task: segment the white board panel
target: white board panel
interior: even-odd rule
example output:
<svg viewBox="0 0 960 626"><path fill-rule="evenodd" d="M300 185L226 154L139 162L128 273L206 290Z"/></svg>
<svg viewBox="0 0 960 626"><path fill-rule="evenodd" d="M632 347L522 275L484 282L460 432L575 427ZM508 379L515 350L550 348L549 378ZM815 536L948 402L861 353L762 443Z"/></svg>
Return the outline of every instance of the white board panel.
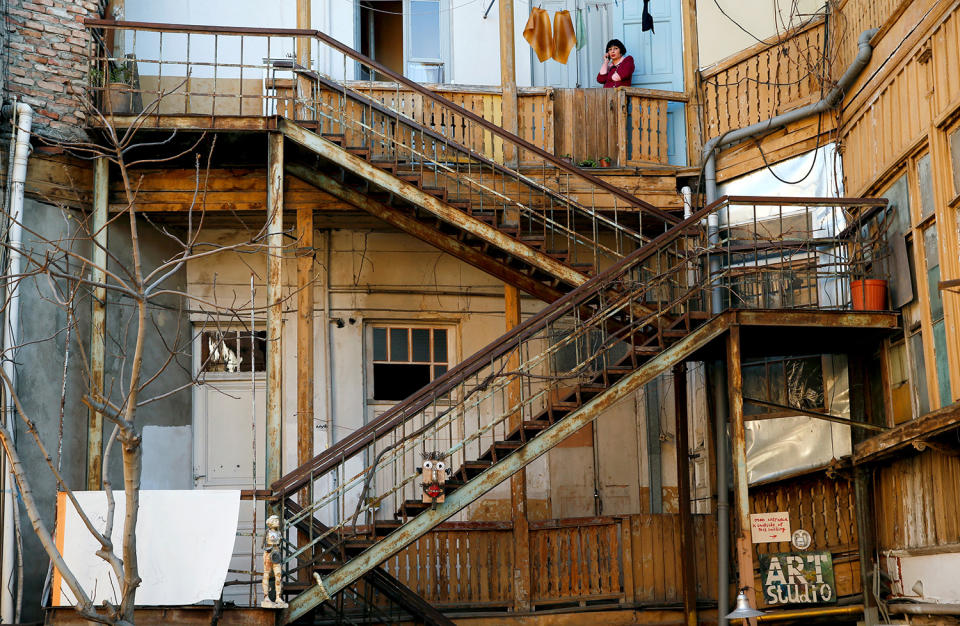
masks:
<svg viewBox="0 0 960 626"><path fill-rule="evenodd" d="M137 606L187 605L220 599L236 536L240 501L240 490L149 490L140 492L140 505L137 526L137 555L142 582L136 597ZM109 566L95 554L100 546L86 528L72 503L61 493L58 498L57 543L66 563L96 605L105 599L119 603L120 585ZM101 491L75 492L79 504L97 529L105 530L107 506L105 493ZM112 539L122 559L122 533L125 510L124 493L118 490L115 494L116 508ZM53 606L75 605L75 597L57 573L54 582Z"/></svg>

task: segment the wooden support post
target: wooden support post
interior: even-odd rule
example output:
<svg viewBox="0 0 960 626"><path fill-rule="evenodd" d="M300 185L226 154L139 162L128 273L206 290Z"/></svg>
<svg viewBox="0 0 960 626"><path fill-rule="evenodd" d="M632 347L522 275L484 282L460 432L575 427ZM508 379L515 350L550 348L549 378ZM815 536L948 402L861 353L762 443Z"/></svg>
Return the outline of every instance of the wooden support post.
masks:
<svg viewBox="0 0 960 626"><path fill-rule="evenodd" d="M305 119L304 113L309 109L304 101L312 96L312 80L302 73L297 75L297 92L296 97L300 104L296 108L298 119ZM312 38L306 37L298 37L296 43L296 64L302 68L311 69L311 48ZM311 29L311 0L296 0L296 23L298 29Z"/></svg>
<svg viewBox="0 0 960 626"><path fill-rule="evenodd" d="M267 180L267 318L266 369L267 374L266 397L266 464L265 483L268 487L282 476L282 317L283 203L283 135L275 132L268 135ZM275 512L276 504L270 509Z"/></svg>
<svg viewBox="0 0 960 626"><path fill-rule="evenodd" d="M736 545L735 549L738 574L738 589L748 589L747 597L752 607L757 607L754 589L754 572L751 531L749 513L749 501L746 462L746 452L743 408L740 327L732 324L727 337L727 350L728 405L732 447L733 476L734 482L734 524L733 529ZM756 618L749 618L750 626L756 626Z"/></svg>
<svg viewBox="0 0 960 626"><path fill-rule="evenodd" d="M93 243L92 258L91 281L101 284L105 283L107 232L108 194L109 176L108 172L109 160L104 157L98 157L94 165L93 206L90 227L90 233ZM105 360L105 331L106 313L105 309L106 289L102 287L94 287L92 294L90 353L90 394L94 396L103 393ZM102 486L103 422L99 413L89 408L88 413L88 426L86 486L88 490L100 490Z"/></svg>
<svg viewBox="0 0 960 626"><path fill-rule="evenodd" d="M296 253L297 265L298 312L297 319L297 460L299 466L307 463L314 455L314 288L313 276L314 242L313 209L311 205L297 209L297 222L298 246ZM300 505L305 508L313 502L312 483L299 494ZM312 575L308 568L302 568L299 577L301 581L309 581ZM309 535L300 530L299 534L301 545L309 541ZM312 558L312 552L307 556Z"/></svg>
<svg viewBox="0 0 960 626"><path fill-rule="evenodd" d="M516 134L518 130L518 99L515 64L515 53L514 5L513 0L498 0L501 79L501 125L504 130ZM518 166L519 156L511 144L504 142L503 149L503 162L509 166ZM514 210L505 214L505 221L517 220L519 216Z"/></svg>
<svg viewBox="0 0 960 626"><path fill-rule="evenodd" d="M687 368L685 362L681 362L673 367L673 376L676 424L675 433L678 486L678 506L681 528L680 541L682 586L685 622L686 626L697 626L695 544L692 513L690 505L688 412L687 407Z"/></svg>
<svg viewBox="0 0 960 626"><path fill-rule="evenodd" d="M687 102L685 106L688 164L699 164L703 140L700 135L702 110L700 105L698 33L696 0L683 0L682 13L683 43L684 92L687 97Z"/></svg>
<svg viewBox="0 0 960 626"><path fill-rule="evenodd" d="M514 593L513 608L514 612L526 612L530 610L530 563L526 481L526 469L521 469L512 475L510 481L511 503L511 514L513 526L514 559L513 588ZM507 331L519 325L521 320L520 294L516 287L504 285L505 318ZM521 401L521 382L518 377L509 383L507 391L508 406L518 406ZM510 416L508 431L522 426L522 410L518 410ZM508 371L515 371L519 367L520 355L515 353L511 357L507 367Z"/></svg>
<svg viewBox="0 0 960 626"><path fill-rule="evenodd" d="M871 468L861 465L854 468L854 480L855 518L858 540L858 557L863 595L864 623L868 626L874 626L879 622L876 599L872 592L873 570L875 554L874 511L873 495L871 489ZM854 420L877 424L878 420L870 401L870 380L868 370L869 357L859 353L850 353L848 357L848 373L850 393L850 417ZM851 446L855 445L871 434L863 429L850 428Z"/></svg>

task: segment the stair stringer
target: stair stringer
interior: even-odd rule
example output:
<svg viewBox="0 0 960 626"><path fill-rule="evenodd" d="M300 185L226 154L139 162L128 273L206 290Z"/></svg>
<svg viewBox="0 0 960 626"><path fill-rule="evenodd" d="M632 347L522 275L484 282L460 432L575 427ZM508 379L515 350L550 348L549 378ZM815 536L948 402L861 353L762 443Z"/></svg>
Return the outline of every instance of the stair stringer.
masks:
<svg viewBox="0 0 960 626"><path fill-rule="evenodd" d="M431 227L382 203L349 188L326 175L298 164L287 164L284 169L292 175L321 189L339 199L367 212L401 230L409 235L427 243L549 304L560 298L563 292L502 263L497 263L482 252L465 244L454 237L440 233Z"/></svg>
<svg viewBox="0 0 960 626"><path fill-rule="evenodd" d="M666 372L700 348L723 334L735 321L734 313L728 312L715 317L645 363L602 393L554 424L518 449L447 496L445 502L421 513L323 579L323 587L315 586L292 599L280 616L280 624L287 624L297 619L322 602L327 594L333 595L455 514L596 418L604 411L662 373Z"/></svg>
<svg viewBox="0 0 960 626"><path fill-rule="evenodd" d="M587 282L588 277L544 253L522 243L491 226L449 205L417 187L373 166L339 146L285 119L279 119L278 129L284 136L329 161L355 174L419 207L423 208L442 220L508 253L512 256L575 288Z"/></svg>

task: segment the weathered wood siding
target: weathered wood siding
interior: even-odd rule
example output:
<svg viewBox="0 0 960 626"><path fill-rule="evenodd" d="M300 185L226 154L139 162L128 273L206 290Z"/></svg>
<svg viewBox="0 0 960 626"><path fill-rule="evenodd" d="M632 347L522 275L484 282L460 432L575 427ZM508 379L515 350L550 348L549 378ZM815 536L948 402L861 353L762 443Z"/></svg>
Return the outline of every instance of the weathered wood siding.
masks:
<svg viewBox="0 0 960 626"><path fill-rule="evenodd" d="M530 603L537 608L594 603L629 606L662 606L683 602L679 558L680 524L678 515L644 515L553 520L530 523ZM514 559L511 523L467 523L443 524L386 561L382 567L430 602L444 608L507 608L512 606ZM716 519L709 516L695 516L694 525L698 600L716 599Z"/></svg>
<svg viewBox="0 0 960 626"><path fill-rule="evenodd" d="M840 597L853 595L861 592L861 586L858 553L858 539L855 517L855 504L852 483L843 477L831 478L818 473L817 475L750 489L751 513L789 511L791 527L795 529L802 528L810 532L813 540L811 550L831 552L833 561L837 592ZM757 554L763 554L796 551L789 542L755 544ZM763 595L758 593L756 597L762 601Z"/></svg>
<svg viewBox="0 0 960 626"><path fill-rule="evenodd" d="M880 550L899 550L951 545L957 547L960 542L960 485L960 457L935 450L927 450L920 454L898 459L876 470L874 486L877 512L877 541Z"/></svg>

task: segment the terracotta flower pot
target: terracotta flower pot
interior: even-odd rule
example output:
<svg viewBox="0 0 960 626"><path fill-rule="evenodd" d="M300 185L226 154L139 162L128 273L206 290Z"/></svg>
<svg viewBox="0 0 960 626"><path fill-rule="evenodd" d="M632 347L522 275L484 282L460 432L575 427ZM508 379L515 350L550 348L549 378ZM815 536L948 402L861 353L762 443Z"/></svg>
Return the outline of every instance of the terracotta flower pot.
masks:
<svg viewBox="0 0 960 626"><path fill-rule="evenodd" d="M851 292L852 306L853 310L876 311L887 309L887 281L880 279L862 279L851 281Z"/></svg>

